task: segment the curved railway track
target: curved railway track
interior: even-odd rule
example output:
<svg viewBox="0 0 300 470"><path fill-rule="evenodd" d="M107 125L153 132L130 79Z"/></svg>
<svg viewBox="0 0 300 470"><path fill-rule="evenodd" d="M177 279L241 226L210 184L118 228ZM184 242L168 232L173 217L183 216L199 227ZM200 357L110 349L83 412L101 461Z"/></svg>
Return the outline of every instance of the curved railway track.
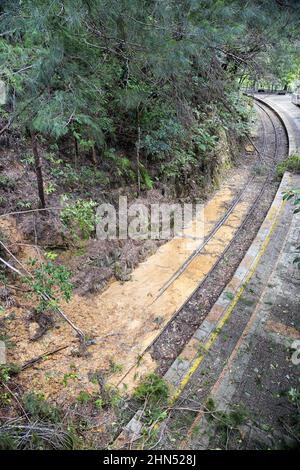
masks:
<svg viewBox="0 0 300 470"><path fill-rule="evenodd" d="M143 354L149 352L161 365L159 371L163 374L192 335L194 331L205 318L205 312L200 321L195 323L184 338L184 342L180 340L177 347L172 346L172 332L176 327L182 330L182 326L186 326L184 319L184 313L190 302L193 302L195 296L199 298L201 291L207 292L207 284L214 284L214 279L222 268L222 264L229 253L235 250L236 244L239 248L244 235L248 240L233 266L229 276L224 277L223 282L212 297L212 304L216 300L253 240L259 227L263 220L265 215L271 204L279 184L272 181L274 176L276 163L286 155L288 143L287 132L279 116L269 108L260 103L256 102L256 106L260 111L260 118L262 131L261 159L267 174L262 180L256 175L251 175L224 215L214 227L203 242L189 257L171 277L160 290L158 296L154 299L153 303L164 293L187 268L196 257L201 254L210 241L216 236L218 231L226 222L244 196L249 186L256 180L261 183L257 193L248 211L233 237L229 242L222 254L213 265L207 274L192 293L164 326L157 337L148 345ZM254 225L258 229L253 231L253 236L248 239L252 219L256 217L254 213L260 202L263 198L267 198L260 220ZM169 341L171 344L167 354L168 358L161 360L161 351ZM119 382L121 384L135 366L133 366ZM212 305L210 303L206 308L207 314ZM272 185L272 192L268 194L270 187ZM168 355L171 348L172 354Z"/></svg>
<svg viewBox="0 0 300 470"><path fill-rule="evenodd" d="M259 191L246 216L242 222L235 235L229 243L222 255L212 267L206 276L197 287L195 290L200 289L212 273L220 263L222 259L230 249L238 236L248 221L257 205L257 203L266 189L268 183L274 175L274 169L279 159L279 147L281 140L278 135L278 126L275 125L274 120L274 115L278 120L278 116L272 111L269 110L268 107L256 102L257 107L262 110L267 118L273 129L273 132L275 143L271 158L269 155L267 158L272 160L272 167L270 162L267 163L264 156L263 157L264 164L270 168L264 180ZM163 294L166 290L184 271L191 262L205 247L208 243L215 235L219 229L228 219L230 215L241 200L247 187L256 177L255 175L250 176L240 192L224 215L215 226L201 245L190 256L161 289L158 297L153 302ZM263 149L261 153L266 156L269 152L267 151L269 143L267 137L268 133L266 124L263 119L261 120L263 127ZM162 333L174 319L179 310L165 326L161 332ZM194 291L181 308L180 310L182 310L191 297L194 295ZM148 349L150 348L157 339L155 339ZM285 134L287 135L286 129L284 128ZM282 121L280 126L283 126ZM273 112L273 116L270 114Z"/></svg>
<svg viewBox="0 0 300 470"><path fill-rule="evenodd" d="M267 127L265 120L261 117L261 122L263 129L263 150L260 155L262 161L265 165L270 167L272 163L276 158L278 150L278 139L277 130L273 120L266 106L264 106L257 101L256 100L255 105L260 111L267 119L270 124L271 124L275 139L274 142L274 146L275 146L273 158L269 156L268 146L270 146L270 142L268 142L267 137L268 134Z"/></svg>
<svg viewBox="0 0 300 470"><path fill-rule="evenodd" d="M279 186L278 182L274 181L274 177L276 163L285 157L288 152L289 140L288 133L280 116L268 106L256 102L259 113L262 132L259 144L262 162L267 170L266 174L256 195L247 213L229 244L211 269L192 294L164 327L160 334L145 351L149 351L152 357L160 366L157 371L161 376L165 373L201 324L232 277L248 249L251 245L272 203ZM195 257L209 239L226 220L246 190L246 186L256 177L251 175L243 188L226 213L214 228L202 245L190 257ZM226 257L232 261L230 268L224 273L224 267L226 263ZM209 301L201 311L201 303L205 297L209 297ZM184 271L185 264L192 261L187 260L180 269ZM136 416L139 423L141 418L139 412ZM122 446L122 433L119 441ZM173 275L168 282L172 283ZM169 340L170 346L165 347ZM174 334L177 328L178 334ZM194 323L191 318L195 319Z"/></svg>
<svg viewBox="0 0 300 470"><path fill-rule="evenodd" d="M266 124L263 118L261 121L263 128L263 148L259 155L264 165L270 168L270 170L262 185L261 189L254 202L244 222L246 222L247 217L254 209L258 200L265 189L267 183L272 176L274 168L278 160L279 150L279 139L276 126L274 122L274 110L272 116L269 111L267 106L264 106L256 101L256 106L265 113L273 129L274 141L274 149L273 154L270 158L268 149L269 143L267 137L268 133ZM159 294L153 301L153 304L183 272L192 261L203 249L215 235L221 226L226 222L238 203L242 200L246 187L257 177L253 175L249 177L244 186L227 211L215 226L203 242L189 257L183 264L160 289ZM281 124L283 126L282 121Z"/></svg>

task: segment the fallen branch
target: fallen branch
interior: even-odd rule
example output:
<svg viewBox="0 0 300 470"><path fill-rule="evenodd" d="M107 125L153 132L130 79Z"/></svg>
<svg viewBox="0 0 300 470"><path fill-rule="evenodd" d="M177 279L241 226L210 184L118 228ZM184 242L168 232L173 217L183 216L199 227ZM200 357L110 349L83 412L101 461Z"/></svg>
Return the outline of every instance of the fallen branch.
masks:
<svg viewBox="0 0 300 470"><path fill-rule="evenodd" d="M85 342L85 336L82 330L77 327L65 314L57 305L53 309L68 323L77 334L79 338L84 345ZM0 244L10 255L22 268L26 273L29 277L33 278L34 277L24 266L13 254L4 244L0 239ZM24 278L26 275L22 274L21 271L16 268L2 258L0 256L0 262L15 273ZM53 300L49 295L42 291L41 295L42 299L47 301L51 301Z"/></svg>
<svg viewBox="0 0 300 470"><path fill-rule="evenodd" d="M30 209L22 211L16 211L7 213L0 215L0 218L3 218L8 217L14 215L25 214L38 212L45 211L57 210L61 210L61 207L49 207L47 208L42 208Z"/></svg>
<svg viewBox="0 0 300 470"><path fill-rule="evenodd" d="M25 422L23 417L18 419L10 419L0 427L0 437L8 435L12 438L16 445L16 449L24 449L31 448L32 440L41 440L46 443L47 447L59 450L70 449L70 450L74 448L74 443L71 434L67 429L65 431L59 424L55 424L40 422Z"/></svg>
<svg viewBox="0 0 300 470"><path fill-rule="evenodd" d="M25 410L15 393L10 389L8 385L3 382L1 382L1 384L9 393L14 399L24 414L30 423L30 421L29 416L27 414Z"/></svg>
<svg viewBox="0 0 300 470"><path fill-rule="evenodd" d="M33 366L35 364L39 362L44 359L44 358L55 354L56 353L61 351L69 347L69 345L65 345L55 349L56 350L54 350L38 356L30 360L25 362L20 368L20 371L22 371Z"/></svg>
<svg viewBox="0 0 300 470"><path fill-rule="evenodd" d="M0 131L0 135L1 135L6 131L8 130L12 122L12 118Z"/></svg>

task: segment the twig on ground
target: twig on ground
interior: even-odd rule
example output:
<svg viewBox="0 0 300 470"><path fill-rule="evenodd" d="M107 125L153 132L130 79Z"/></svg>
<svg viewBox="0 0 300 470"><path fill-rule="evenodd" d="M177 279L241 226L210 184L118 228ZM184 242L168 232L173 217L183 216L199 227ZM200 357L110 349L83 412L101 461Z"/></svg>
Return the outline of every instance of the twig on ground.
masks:
<svg viewBox="0 0 300 470"><path fill-rule="evenodd" d="M18 398L14 392L8 387L8 385L3 382L1 382L1 385L7 390L17 403L20 408L26 417L29 422L30 422L30 419L21 403L20 402Z"/></svg>
<svg viewBox="0 0 300 470"><path fill-rule="evenodd" d="M8 217L13 215L26 214L37 212L48 211L48 212L52 210L61 210L61 207L47 207L49 208L44 208L30 209L22 211L16 211L0 215L0 218L3 218Z"/></svg>
<svg viewBox="0 0 300 470"><path fill-rule="evenodd" d="M80 340L83 345L85 344L85 336L82 330L77 327L65 314L57 305L54 309L72 328L77 334ZM27 269L13 254L1 240L0 241L1 245L19 265L31 279L33 276ZM17 274L22 277L27 277L16 268L2 258L0 256L0 262ZM47 293L42 292L41 295L42 298L47 301L53 301Z"/></svg>
<svg viewBox="0 0 300 470"><path fill-rule="evenodd" d="M27 361L21 366L20 371L22 371L33 366L35 364L39 362L45 358L63 350L69 347L69 345L64 345L52 351L48 352L47 352L32 359L28 361Z"/></svg>

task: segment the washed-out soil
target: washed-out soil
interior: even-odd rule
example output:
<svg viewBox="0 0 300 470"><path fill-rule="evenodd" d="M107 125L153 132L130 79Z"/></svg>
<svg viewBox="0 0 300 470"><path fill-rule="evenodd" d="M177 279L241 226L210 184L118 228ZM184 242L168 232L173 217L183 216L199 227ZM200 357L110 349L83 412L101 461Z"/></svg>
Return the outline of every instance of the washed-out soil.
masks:
<svg viewBox="0 0 300 470"><path fill-rule="evenodd" d="M61 204L61 196L67 193L72 201L80 198L100 203L110 203L117 209L120 196L127 196L128 206L132 203L142 204L149 208L151 204L195 202L202 202L212 195L220 179L219 172L222 171L222 178L234 171L234 168L228 169L229 161L235 166L234 155L230 155L229 144L220 142L220 152L222 149L225 157L220 157L220 165L226 160L226 169L219 170L217 158L213 158L216 165L215 181L208 174L206 187L197 186L193 178L188 181L185 188L178 188L174 181L154 182L153 189L143 190L138 197L135 182L130 184L113 174L109 174L104 163L94 167L88 159L80 162L90 173L100 171L111 180L110 184L93 182L86 179L80 180L75 184L72 180L64 179L63 173L76 170L67 149L63 156L64 166L59 162L60 153L55 157L41 145L39 150L43 165L44 183L46 191L47 211L35 211L38 207L36 177L31 159L31 150L27 142L16 134L9 137L10 145L0 147L0 170L2 178L0 182L0 214L14 213L17 230L21 233L17 241L6 236L11 251L20 251L21 243L31 244L40 249L41 255L46 251L53 251L57 256L55 264L64 264L71 273L71 280L78 295L87 295L101 292L115 279L124 282L130 280L130 274L135 267L154 253L166 240L159 239L133 240L98 240L95 233L88 241L74 241L66 228L62 226L58 215ZM4 221L0 218L0 231ZM154 172L154 167L149 169L150 174ZM238 153L237 146L233 151Z"/></svg>
<svg viewBox="0 0 300 470"><path fill-rule="evenodd" d="M166 326L149 351L152 357L159 365L157 372L163 376L196 330L201 324L234 274L255 237L271 205L279 186L279 182L276 178L275 173L276 164L287 156L288 144L286 133L278 117L272 113L278 137L278 145L276 155L274 155L275 146L274 131L270 126L270 122L265 121L265 132L261 126L254 139L255 146L268 162L272 161L272 166L264 169L269 177L258 200L250 214L245 218L244 222L224 254L218 261L210 273L199 286L192 296L183 306ZM262 161L256 154L257 164ZM260 112L260 119L266 119ZM269 146L266 151L266 141Z"/></svg>
<svg viewBox="0 0 300 470"><path fill-rule="evenodd" d="M78 295L98 293L108 286L113 277L124 282L130 280L130 271L143 260L155 252L164 241L160 240L122 241L117 240L105 241L93 239L79 246L65 245L65 241L61 238L61 228L54 210L51 217L34 214L29 217L25 215L18 215L15 233L10 246L15 255L27 257L33 247L21 247L22 241L35 244L60 254L55 262L64 264L72 273L72 280ZM254 211L236 237L226 254L196 292L167 326L151 348L150 352L160 365L158 371L160 375L164 373L200 324L224 287L231 277L255 235L264 218L276 192L278 185L276 181L271 180L267 185ZM108 429L111 438L111 425L117 418L112 410L99 413L93 408L89 412L87 407L77 405L82 413L101 434L103 442L109 438L105 433ZM40 325L35 321L34 314L30 310L30 302L22 302L20 292L8 289L4 294L12 321L14 313L9 302L15 302L16 306L26 310L26 329L34 322L36 327L33 336L38 335L48 326L53 328L53 325ZM143 194L141 201L147 204L174 201L173 196L160 189L154 189ZM32 183L35 177L33 173L25 173L17 162L10 172L10 177L23 180L29 194L32 194ZM254 166L259 163L259 157L249 159L249 153L240 154L239 162L241 166ZM286 156L286 143L282 137L282 148L278 155L279 160ZM258 135L254 142L257 147L262 146L262 136ZM53 208L58 202L58 194L51 198ZM16 207L6 204L5 212ZM112 200L116 201L120 192L116 191ZM227 174L233 174L236 169L231 169ZM61 328L59 322L54 328ZM130 405L126 404L129 408L128 412L130 416ZM20 193L20 198L25 197Z"/></svg>

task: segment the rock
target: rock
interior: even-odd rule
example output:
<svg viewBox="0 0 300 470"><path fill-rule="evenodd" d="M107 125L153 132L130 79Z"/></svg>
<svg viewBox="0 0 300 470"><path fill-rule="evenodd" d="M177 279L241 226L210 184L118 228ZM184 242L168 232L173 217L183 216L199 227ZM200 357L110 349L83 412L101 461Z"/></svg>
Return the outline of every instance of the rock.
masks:
<svg viewBox="0 0 300 470"><path fill-rule="evenodd" d="M114 275L116 279L122 282L125 282L131 280L131 276L129 271L128 273L126 262L120 263L121 262L116 262L114 266Z"/></svg>
<svg viewBox="0 0 300 470"><path fill-rule="evenodd" d="M33 341L37 339L40 335L40 326L39 324L35 322L31 322L29 325L29 337L30 341Z"/></svg>
<svg viewBox="0 0 300 470"><path fill-rule="evenodd" d="M2 287L0 287L0 299L3 300L7 300L7 297L8 299L10 295L10 291L4 286Z"/></svg>
<svg viewBox="0 0 300 470"><path fill-rule="evenodd" d="M9 290L5 287L0 287L0 300L4 302L5 303L5 307L8 308L13 306L17 303L16 302L14 298L11 294L10 290Z"/></svg>
<svg viewBox="0 0 300 470"><path fill-rule="evenodd" d="M89 293L97 292L104 288L113 275L113 271L112 268L100 268L93 266L89 266L88 269L84 269L71 278L72 283L75 287L75 292L80 295L85 295Z"/></svg>

